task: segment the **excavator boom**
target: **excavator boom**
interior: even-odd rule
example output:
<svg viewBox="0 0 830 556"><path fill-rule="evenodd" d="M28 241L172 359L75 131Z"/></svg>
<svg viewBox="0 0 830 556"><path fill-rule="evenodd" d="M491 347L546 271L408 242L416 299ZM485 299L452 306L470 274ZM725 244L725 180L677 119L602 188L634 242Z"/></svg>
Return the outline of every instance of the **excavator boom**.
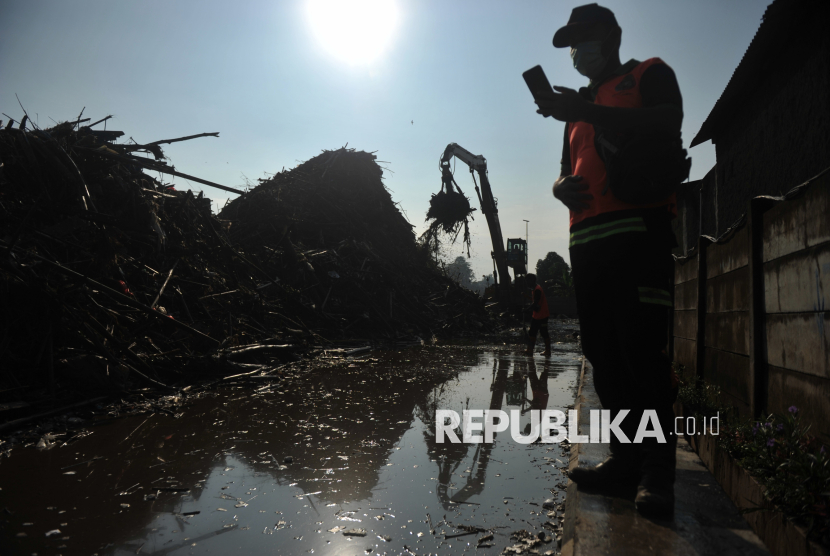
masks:
<svg viewBox="0 0 830 556"><path fill-rule="evenodd" d="M491 236L493 250L492 254L497 270L496 281L498 285L499 297L506 305L510 305L510 279L503 237L498 216L498 210L487 175L487 169L486 160L483 156L474 154L455 143L451 143L446 148L442 156L440 164L443 175L448 175L450 161L454 156L469 166L471 174L475 172L479 175L481 190L477 184L475 188L481 205L482 212L485 216Z"/></svg>

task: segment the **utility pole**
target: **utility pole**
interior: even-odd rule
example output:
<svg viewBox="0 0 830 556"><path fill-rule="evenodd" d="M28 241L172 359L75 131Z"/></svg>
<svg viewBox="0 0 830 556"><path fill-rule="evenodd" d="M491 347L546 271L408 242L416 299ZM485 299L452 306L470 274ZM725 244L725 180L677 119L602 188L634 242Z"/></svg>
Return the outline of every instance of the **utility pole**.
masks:
<svg viewBox="0 0 830 556"><path fill-rule="evenodd" d="M523 220L526 224L526 235L525 256L525 264L527 268L529 265L529 241L528 243L529 237L528 232L529 220L524 220L523 218Z"/></svg>

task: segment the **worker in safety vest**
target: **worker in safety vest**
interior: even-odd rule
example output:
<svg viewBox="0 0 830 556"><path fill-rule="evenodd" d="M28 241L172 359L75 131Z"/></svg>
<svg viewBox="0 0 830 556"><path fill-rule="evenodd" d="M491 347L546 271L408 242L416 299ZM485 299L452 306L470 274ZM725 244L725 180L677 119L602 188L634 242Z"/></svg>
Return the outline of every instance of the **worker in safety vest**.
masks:
<svg viewBox="0 0 830 556"><path fill-rule="evenodd" d="M655 156L640 181L610 180L612 164L624 166L629 160L612 145L620 140L650 140L655 154L662 144L680 143L682 99L673 70L658 58L620 63L619 52L622 32L612 11L594 4L574 8L567 24L555 33L552 44L558 48L569 47L575 69L590 80L587 86L577 91L556 85L555 92L537 100L538 113L566 123L560 176L553 185L553 195L570 209L570 255L584 354L592 365L595 388L604 408L611 410L612 421L620 410L630 410L620 426L630 443L622 443L612 434L609 458L596 467L574 469L569 475L579 486L605 490L618 486L637 486L636 507L641 513L659 516L671 515L674 507L675 453L670 362L664 351L668 338L667 325L673 297L673 261L670 250L676 245L670 223L675 214L675 195L630 203L631 193L666 175L665 156ZM654 410L659 420L648 428L661 430L664 438L644 438L641 444L632 442L645 410ZM602 138L611 138L611 148Z"/></svg>
<svg viewBox="0 0 830 556"><path fill-rule="evenodd" d="M528 346L526 351L526 355L533 355L535 347L536 339L537 334L540 332L545 343L545 350L542 354L546 357L550 357L551 353L551 343L548 328L549 311L547 301L542 287L536 283L536 274L528 273L525 277L527 287L532 290L532 302L531 306L532 310L531 325L528 334Z"/></svg>

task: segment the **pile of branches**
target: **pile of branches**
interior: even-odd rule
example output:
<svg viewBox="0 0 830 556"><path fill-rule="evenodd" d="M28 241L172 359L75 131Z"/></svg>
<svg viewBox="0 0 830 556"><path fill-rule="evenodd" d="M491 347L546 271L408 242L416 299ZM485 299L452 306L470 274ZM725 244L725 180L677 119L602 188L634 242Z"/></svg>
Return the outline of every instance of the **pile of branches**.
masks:
<svg viewBox="0 0 830 556"><path fill-rule="evenodd" d="M451 334L488 325L479 299L439 275L416 245L411 230L380 181L381 171L370 154L344 150L328 152L245 193L179 172L165 162L162 144L216 133L144 144L117 144L123 132L92 129L105 120L79 119L40 131L24 118L0 130L0 313L0 389L15 399L35 397L45 389L181 385L210 372L236 372L296 359L298 353L345 339L397 339L408 335ZM210 199L161 182L162 174L172 174L241 194L218 218L210 211Z"/></svg>
<svg viewBox="0 0 830 556"><path fill-rule="evenodd" d="M293 169L264 180L246 195L228 203L220 213L219 218L229 223L229 238L267 271L279 277L284 287L296 292L305 303L323 317L319 327L335 334L373 331L377 334L430 336L482 329L489 319L479 298L441 273L428 250L416 241L412 225L406 220L382 182L383 171L372 153L343 148L325 152Z"/></svg>

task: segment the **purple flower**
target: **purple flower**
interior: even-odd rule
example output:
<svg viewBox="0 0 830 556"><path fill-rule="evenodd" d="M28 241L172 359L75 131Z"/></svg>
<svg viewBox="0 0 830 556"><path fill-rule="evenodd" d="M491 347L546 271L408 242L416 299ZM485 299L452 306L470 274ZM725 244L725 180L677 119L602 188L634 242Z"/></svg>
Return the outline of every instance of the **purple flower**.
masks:
<svg viewBox="0 0 830 556"><path fill-rule="evenodd" d="M778 432L783 431L784 427L784 425L782 424L778 424L776 428Z"/></svg>
<svg viewBox="0 0 830 556"><path fill-rule="evenodd" d="M769 447L771 447L775 445L775 439L771 438L767 441L766 445Z"/></svg>
<svg viewBox="0 0 830 556"><path fill-rule="evenodd" d="M757 434L759 431L759 425L757 424L755 424L752 429L752 431L753 435L757 435Z"/></svg>
<svg viewBox="0 0 830 556"><path fill-rule="evenodd" d="M794 415L797 415L798 411L798 408L795 406L790 406L788 409L788 411Z"/></svg>
<svg viewBox="0 0 830 556"><path fill-rule="evenodd" d="M825 447L823 444L820 450L820 453L823 454L825 453Z"/></svg>
<svg viewBox="0 0 830 556"><path fill-rule="evenodd" d="M772 423L770 422L768 422L764 424L764 428L770 428L772 425Z"/></svg>

